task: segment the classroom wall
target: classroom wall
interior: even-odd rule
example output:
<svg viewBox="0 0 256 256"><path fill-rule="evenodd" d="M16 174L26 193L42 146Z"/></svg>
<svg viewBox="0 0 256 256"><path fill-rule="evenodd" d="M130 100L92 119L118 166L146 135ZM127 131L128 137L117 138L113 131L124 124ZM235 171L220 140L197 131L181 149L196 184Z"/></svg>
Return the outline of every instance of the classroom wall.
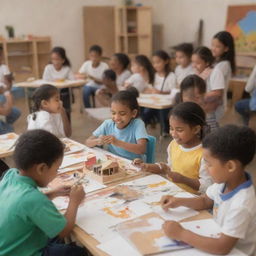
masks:
<svg viewBox="0 0 256 256"><path fill-rule="evenodd" d="M203 19L204 23L203 35L203 43L209 46L213 35L219 31L225 29L227 6L232 5L252 4L256 4L256 0L144 0L143 3L152 5L153 9L153 22L157 24L164 24L164 36L163 41L164 49L167 50L172 46L182 42L194 42L196 37L196 33L198 29L200 19Z"/></svg>
<svg viewBox="0 0 256 256"><path fill-rule="evenodd" d="M84 40L83 31L82 8L84 6L97 5L112 5L121 4L123 0L44 0L0 0L1 15L0 16L0 35L7 37L7 34L5 29L5 25L12 25L15 29L15 35L18 36L26 34L44 35L48 35L52 37L52 46L62 46L67 50L68 56L72 62L73 70L77 71L84 59Z"/></svg>
<svg viewBox="0 0 256 256"><path fill-rule="evenodd" d="M14 26L16 35L19 36L24 34L47 35L52 36L52 44L55 46L59 45L65 47L73 66L74 71L77 71L84 59L84 42L83 31L82 6L99 5L119 5L123 3L123 0L32 0L0 0L1 11L0 20L0 35L6 36L5 25L10 25ZM256 4L256 0L161 0L136 0L133 2L148 5L153 7L153 22L157 24L163 24L164 28L163 41L164 49L168 50L169 47L185 41L190 42L194 42L200 18L204 20L204 45L210 45L211 38L216 32L225 28L226 14L228 5L243 4Z"/></svg>

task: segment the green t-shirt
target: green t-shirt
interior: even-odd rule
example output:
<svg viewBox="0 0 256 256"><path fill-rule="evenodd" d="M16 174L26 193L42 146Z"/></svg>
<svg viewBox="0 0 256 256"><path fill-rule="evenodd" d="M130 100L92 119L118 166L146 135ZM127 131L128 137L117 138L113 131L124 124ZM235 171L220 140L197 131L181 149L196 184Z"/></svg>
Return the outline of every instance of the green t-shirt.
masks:
<svg viewBox="0 0 256 256"><path fill-rule="evenodd" d="M35 181L28 177L19 175L19 171L16 169L10 169L3 178L0 184L0 256L14 255L25 256L37 256L42 255L41 249L47 245L47 240L56 236L63 230L66 224L66 220L63 215L60 214L52 202L48 199L49 198L38 190Z"/></svg>

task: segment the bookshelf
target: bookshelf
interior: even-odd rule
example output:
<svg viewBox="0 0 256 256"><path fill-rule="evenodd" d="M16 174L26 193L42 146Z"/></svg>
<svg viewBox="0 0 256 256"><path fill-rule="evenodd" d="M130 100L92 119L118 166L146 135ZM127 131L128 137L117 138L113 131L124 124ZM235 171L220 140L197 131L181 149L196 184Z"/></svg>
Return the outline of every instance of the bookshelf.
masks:
<svg viewBox="0 0 256 256"><path fill-rule="evenodd" d="M33 77L37 79L42 77L43 72L45 65L47 65L49 61L51 46L51 41L50 37L44 37L42 38L38 37L33 39L21 39L1 40L0 44L3 48L4 63L9 66L10 71L13 72L16 82L21 82L26 80L30 77Z"/></svg>

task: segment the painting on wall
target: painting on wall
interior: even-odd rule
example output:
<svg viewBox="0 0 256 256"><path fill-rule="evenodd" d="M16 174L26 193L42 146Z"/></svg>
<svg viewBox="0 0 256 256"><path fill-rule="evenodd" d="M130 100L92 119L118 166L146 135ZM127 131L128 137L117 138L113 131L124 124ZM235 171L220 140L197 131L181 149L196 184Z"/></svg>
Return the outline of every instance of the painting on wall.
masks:
<svg viewBox="0 0 256 256"><path fill-rule="evenodd" d="M256 53L256 5L238 5L234 6L229 6L228 9L227 15L226 30L230 32L233 36L235 40L236 51L239 52Z"/></svg>

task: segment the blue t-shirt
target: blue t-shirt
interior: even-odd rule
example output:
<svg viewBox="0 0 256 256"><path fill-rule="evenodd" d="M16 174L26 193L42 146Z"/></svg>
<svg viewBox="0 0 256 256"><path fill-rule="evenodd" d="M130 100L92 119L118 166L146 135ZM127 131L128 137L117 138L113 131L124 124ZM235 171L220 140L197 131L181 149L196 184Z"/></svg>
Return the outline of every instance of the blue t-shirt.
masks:
<svg viewBox="0 0 256 256"><path fill-rule="evenodd" d="M101 135L114 135L116 139L124 141L128 143L131 143L136 144L139 139L148 139L148 137L145 126L144 122L140 119L132 119L128 125L125 128L121 129L117 128L113 120L109 119L104 121L93 133L94 136L98 137ZM135 158L143 158L143 155L139 155L128 151L122 148L110 144L107 146L107 150L114 154L118 155L131 160Z"/></svg>

